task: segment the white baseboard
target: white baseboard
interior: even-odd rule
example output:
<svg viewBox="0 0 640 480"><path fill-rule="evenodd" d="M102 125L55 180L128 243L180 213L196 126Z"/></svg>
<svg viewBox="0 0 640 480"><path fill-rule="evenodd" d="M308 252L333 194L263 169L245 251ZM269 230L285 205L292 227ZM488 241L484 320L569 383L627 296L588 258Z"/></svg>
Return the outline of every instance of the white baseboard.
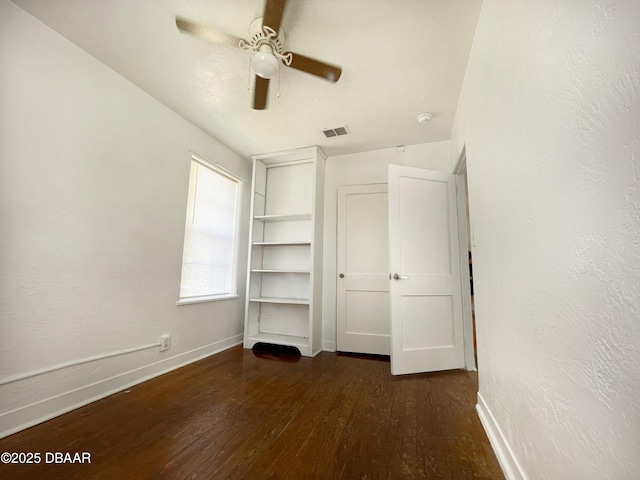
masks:
<svg viewBox="0 0 640 480"><path fill-rule="evenodd" d="M322 343L322 349L323 351L334 352L336 351L336 342L334 341L323 340Z"/></svg>
<svg viewBox="0 0 640 480"><path fill-rule="evenodd" d="M478 401L476 408L480 419L505 476L506 480L528 480L528 479L503 433L479 391L478 393Z"/></svg>
<svg viewBox="0 0 640 480"><path fill-rule="evenodd" d="M0 415L0 438L2 438L71 411L168 372L197 361L242 343L243 335L239 334L213 343L112 377L12 411Z"/></svg>

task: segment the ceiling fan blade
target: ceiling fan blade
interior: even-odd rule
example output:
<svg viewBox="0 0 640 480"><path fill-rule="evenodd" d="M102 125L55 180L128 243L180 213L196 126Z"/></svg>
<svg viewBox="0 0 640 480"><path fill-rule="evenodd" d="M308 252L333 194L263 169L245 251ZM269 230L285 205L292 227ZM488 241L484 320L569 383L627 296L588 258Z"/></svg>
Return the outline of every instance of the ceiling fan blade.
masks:
<svg viewBox="0 0 640 480"><path fill-rule="evenodd" d="M202 39L216 43L235 47L239 47L241 39L232 35L220 32L208 26L196 23L180 17L176 17L176 24L179 30L184 33L196 36Z"/></svg>
<svg viewBox="0 0 640 480"><path fill-rule="evenodd" d="M286 0L266 0L265 8L263 18L263 26L267 26L274 30L278 34L283 14L286 3Z"/></svg>
<svg viewBox="0 0 640 480"><path fill-rule="evenodd" d="M292 61L289 67L302 71L325 79L334 83L338 81L342 72L342 67L332 65L295 53L291 53L292 57Z"/></svg>
<svg viewBox="0 0 640 480"><path fill-rule="evenodd" d="M255 79L254 94L253 109L262 110L266 109L267 104L268 92L269 80L256 75Z"/></svg>

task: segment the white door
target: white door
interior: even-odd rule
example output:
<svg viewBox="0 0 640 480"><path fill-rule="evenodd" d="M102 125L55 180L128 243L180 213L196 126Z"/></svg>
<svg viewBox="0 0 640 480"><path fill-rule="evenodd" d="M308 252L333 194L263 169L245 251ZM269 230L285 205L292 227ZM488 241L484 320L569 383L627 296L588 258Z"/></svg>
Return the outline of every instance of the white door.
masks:
<svg viewBox="0 0 640 480"><path fill-rule="evenodd" d="M455 181L455 175L414 168L391 165L389 169L389 216L390 278L391 344L391 370L394 375L460 368L464 367L461 293Z"/></svg>
<svg viewBox="0 0 640 480"><path fill-rule="evenodd" d="M375 184L338 187L337 264L337 351L390 355L389 323L388 237L388 200L386 184Z"/></svg>

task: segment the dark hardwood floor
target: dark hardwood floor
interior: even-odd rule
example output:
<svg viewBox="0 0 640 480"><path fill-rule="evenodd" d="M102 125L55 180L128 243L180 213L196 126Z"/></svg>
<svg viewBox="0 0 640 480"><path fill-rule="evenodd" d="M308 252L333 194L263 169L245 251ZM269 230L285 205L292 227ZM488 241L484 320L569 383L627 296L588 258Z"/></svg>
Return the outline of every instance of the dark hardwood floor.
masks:
<svg viewBox="0 0 640 480"><path fill-rule="evenodd" d="M394 479L504 479L499 466L475 412L477 377L473 372L457 371L396 377L391 376L388 361L384 359L322 353L312 359L254 353L239 346L134 387L37 426L0 440L0 452L40 452L42 463L29 465L0 464L0 478L5 479ZM45 452L90 452L91 464L45 464Z"/></svg>

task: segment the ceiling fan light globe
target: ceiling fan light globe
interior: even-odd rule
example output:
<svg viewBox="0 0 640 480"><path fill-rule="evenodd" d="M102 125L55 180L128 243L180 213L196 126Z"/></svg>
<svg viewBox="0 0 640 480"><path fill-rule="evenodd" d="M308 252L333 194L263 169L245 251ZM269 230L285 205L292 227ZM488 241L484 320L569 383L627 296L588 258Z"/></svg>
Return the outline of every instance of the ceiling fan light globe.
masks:
<svg viewBox="0 0 640 480"><path fill-rule="evenodd" d="M252 68L257 75L263 78L268 79L275 77L277 75L279 66L277 58L273 54L266 52L257 52L252 56L251 63Z"/></svg>

